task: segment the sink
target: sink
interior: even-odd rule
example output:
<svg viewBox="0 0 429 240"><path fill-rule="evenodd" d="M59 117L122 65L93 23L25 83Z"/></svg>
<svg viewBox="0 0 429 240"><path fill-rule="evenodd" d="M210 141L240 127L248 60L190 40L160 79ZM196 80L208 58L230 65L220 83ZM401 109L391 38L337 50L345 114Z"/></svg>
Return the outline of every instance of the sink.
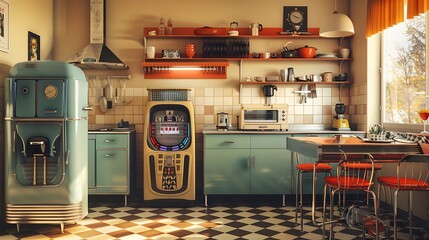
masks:
<svg viewBox="0 0 429 240"><path fill-rule="evenodd" d="M97 129L92 129L88 131L99 131L100 132L113 131L113 129L111 128L101 128Z"/></svg>

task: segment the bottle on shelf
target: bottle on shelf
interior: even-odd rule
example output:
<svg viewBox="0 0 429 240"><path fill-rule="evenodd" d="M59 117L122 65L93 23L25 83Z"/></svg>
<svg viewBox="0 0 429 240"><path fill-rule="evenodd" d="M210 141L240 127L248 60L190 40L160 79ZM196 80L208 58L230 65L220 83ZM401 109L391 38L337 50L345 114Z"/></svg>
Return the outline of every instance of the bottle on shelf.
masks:
<svg viewBox="0 0 429 240"><path fill-rule="evenodd" d="M159 32L158 34L161 35L165 35L165 29L166 29L165 25L165 21L163 17L160 18L159 29L158 28Z"/></svg>
<svg viewBox="0 0 429 240"><path fill-rule="evenodd" d="M167 22L167 26L166 33L168 35L172 35L173 33L173 24L171 18L169 18Z"/></svg>

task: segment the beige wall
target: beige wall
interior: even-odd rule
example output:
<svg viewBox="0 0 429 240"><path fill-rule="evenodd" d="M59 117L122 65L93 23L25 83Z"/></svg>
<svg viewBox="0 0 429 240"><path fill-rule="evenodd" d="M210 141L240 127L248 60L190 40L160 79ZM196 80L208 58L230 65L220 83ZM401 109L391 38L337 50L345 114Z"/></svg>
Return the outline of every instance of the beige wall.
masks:
<svg viewBox="0 0 429 240"><path fill-rule="evenodd" d="M53 29L53 9L52 4L53 0L40 0L36 1L18 0L8 0L9 4L9 11L10 15L9 20L9 37L10 47L8 52L0 51L0 138L0 206L5 206L3 205L4 197L4 176L4 111L4 80L7 76L10 69L15 63L27 60L27 52L28 30L40 36L41 40L41 59L44 60L53 58L53 38L54 34ZM0 207L0 215L2 218L3 214L4 208Z"/></svg>

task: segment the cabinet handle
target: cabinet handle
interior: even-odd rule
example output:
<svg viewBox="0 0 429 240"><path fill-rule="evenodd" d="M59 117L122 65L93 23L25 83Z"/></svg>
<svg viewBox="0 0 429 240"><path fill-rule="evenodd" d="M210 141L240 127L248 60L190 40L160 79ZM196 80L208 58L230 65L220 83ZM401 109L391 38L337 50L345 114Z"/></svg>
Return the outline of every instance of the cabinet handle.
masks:
<svg viewBox="0 0 429 240"><path fill-rule="evenodd" d="M110 139L112 140L106 139L105 142L106 143L116 142L116 140Z"/></svg>
<svg viewBox="0 0 429 240"><path fill-rule="evenodd" d="M108 157L112 157L110 158L115 157L118 155L116 154L107 154L103 156Z"/></svg>
<svg viewBox="0 0 429 240"><path fill-rule="evenodd" d="M234 141L224 141L224 143L228 144L232 144L236 142Z"/></svg>
<svg viewBox="0 0 429 240"><path fill-rule="evenodd" d="M251 156L247 157L247 167L250 168L250 157Z"/></svg>
<svg viewBox="0 0 429 240"><path fill-rule="evenodd" d="M256 165L256 160L254 155L252 158L253 166L254 169Z"/></svg>
<svg viewBox="0 0 429 240"><path fill-rule="evenodd" d="M54 114L58 112L57 110L53 109L51 110L44 110L44 113L49 114Z"/></svg>

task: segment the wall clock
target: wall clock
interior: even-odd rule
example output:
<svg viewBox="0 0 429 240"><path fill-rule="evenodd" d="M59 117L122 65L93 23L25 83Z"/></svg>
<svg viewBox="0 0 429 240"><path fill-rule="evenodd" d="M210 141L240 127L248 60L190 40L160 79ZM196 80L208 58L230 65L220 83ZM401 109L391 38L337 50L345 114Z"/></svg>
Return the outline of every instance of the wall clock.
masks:
<svg viewBox="0 0 429 240"><path fill-rule="evenodd" d="M307 6L284 6L283 23L283 31L286 32L307 32L308 19L307 10Z"/></svg>

